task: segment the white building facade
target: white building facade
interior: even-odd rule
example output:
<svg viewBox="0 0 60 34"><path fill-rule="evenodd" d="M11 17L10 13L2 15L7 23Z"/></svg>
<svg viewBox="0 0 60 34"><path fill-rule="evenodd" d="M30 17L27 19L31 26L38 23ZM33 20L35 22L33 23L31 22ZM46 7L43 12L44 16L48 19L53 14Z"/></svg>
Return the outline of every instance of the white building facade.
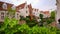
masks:
<svg viewBox="0 0 60 34"><path fill-rule="evenodd" d="M12 7L15 5L8 3L4 2L0 2L0 22L4 22L4 19L7 15L10 19L11 17L8 12L8 9L11 9L9 8L14 9ZM15 15L14 14L14 16L15 16Z"/></svg>
<svg viewBox="0 0 60 34"><path fill-rule="evenodd" d="M37 9L33 9L32 12L33 15L37 17L39 17L40 13L41 12Z"/></svg>
<svg viewBox="0 0 60 34"><path fill-rule="evenodd" d="M60 0L56 0L57 9L56 16L56 20L58 24L59 22L58 21L60 18Z"/></svg>

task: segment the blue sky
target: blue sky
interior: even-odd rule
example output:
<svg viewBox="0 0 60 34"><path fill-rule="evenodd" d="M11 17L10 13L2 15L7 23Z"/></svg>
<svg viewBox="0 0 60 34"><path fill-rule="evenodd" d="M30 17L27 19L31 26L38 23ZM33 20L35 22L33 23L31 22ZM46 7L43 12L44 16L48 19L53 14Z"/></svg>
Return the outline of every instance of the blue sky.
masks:
<svg viewBox="0 0 60 34"><path fill-rule="evenodd" d="M40 10L49 10L54 9L52 10L56 9L56 5L54 4L56 4L56 0L1 0L0 1L9 2L7 3L12 3L17 6L20 4L25 3L23 2L27 1L27 4L30 4L31 3L33 8L36 8Z"/></svg>

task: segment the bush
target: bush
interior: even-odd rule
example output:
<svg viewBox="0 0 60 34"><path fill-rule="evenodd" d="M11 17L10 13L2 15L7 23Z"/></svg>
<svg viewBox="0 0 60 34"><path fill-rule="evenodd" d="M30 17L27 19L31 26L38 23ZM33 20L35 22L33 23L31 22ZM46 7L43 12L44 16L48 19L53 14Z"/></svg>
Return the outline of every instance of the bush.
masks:
<svg viewBox="0 0 60 34"><path fill-rule="evenodd" d="M56 34L60 34L60 29L57 29Z"/></svg>
<svg viewBox="0 0 60 34"><path fill-rule="evenodd" d="M6 17L3 24L2 25L0 29L0 31L4 31L5 33L6 34L12 34L17 31L16 26L18 23L17 24L18 21L17 20L13 18L14 19L8 19L10 18Z"/></svg>
<svg viewBox="0 0 60 34"><path fill-rule="evenodd" d="M38 23L34 21L36 20L26 20L26 24L30 26L28 27L32 27L36 25Z"/></svg>
<svg viewBox="0 0 60 34"><path fill-rule="evenodd" d="M53 23L51 22L55 21L52 19L48 19L46 20L47 24Z"/></svg>
<svg viewBox="0 0 60 34"><path fill-rule="evenodd" d="M23 24L22 24L18 31L19 31L18 34L20 31L20 34L56 34L56 32L55 28L51 27L50 28L44 27L38 27L37 25L31 28L27 26L29 25ZM51 31L51 29L52 29L52 30Z"/></svg>
<svg viewBox="0 0 60 34"><path fill-rule="evenodd" d="M25 20L27 25L29 25L29 27L32 27L36 25L37 23L33 18L31 21L29 16L28 15L25 19L24 17L22 18L21 16L21 20Z"/></svg>
<svg viewBox="0 0 60 34"><path fill-rule="evenodd" d="M18 25L18 21L15 19L11 19L11 20L8 18L6 18L3 24L0 29L0 34L56 34L57 33L60 34L59 32L60 32L60 30L58 31L55 27L39 27L36 25L30 28L27 24Z"/></svg>

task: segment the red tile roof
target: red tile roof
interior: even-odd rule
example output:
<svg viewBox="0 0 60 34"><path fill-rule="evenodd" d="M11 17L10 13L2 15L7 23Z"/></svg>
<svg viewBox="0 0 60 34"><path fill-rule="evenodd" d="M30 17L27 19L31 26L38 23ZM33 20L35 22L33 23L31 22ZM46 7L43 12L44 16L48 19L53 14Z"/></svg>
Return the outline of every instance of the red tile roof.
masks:
<svg viewBox="0 0 60 34"><path fill-rule="evenodd" d="M28 5L30 15L29 13L29 15L31 20L33 19L32 9L32 5L30 5L32 4Z"/></svg>
<svg viewBox="0 0 60 34"><path fill-rule="evenodd" d="M49 14L49 11L44 11L46 12L42 12L45 14Z"/></svg>
<svg viewBox="0 0 60 34"><path fill-rule="evenodd" d="M0 10L2 11L5 10L3 11L7 10L13 6L13 4L12 4L0 1ZM7 4L7 9L3 9L2 5L4 4L5 3Z"/></svg>
<svg viewBox="0 0 60 34"><path fill-rule="evenodd" d="M21 4L15 7L18 9L23 9L26 3L22 3L24 4Z"/></svg>
<svg viewBox="0 0 60 34"><path fill-rule="evenodd" d="M21 9L23 9L26 3L22 3L24 4L21 4L17 6L16 7L16 11L19 12L18 10Z"/></svg>
<svg viewBox="0 0 60 34"><path fill-rule="evenodd" d="M32 12L32 6L31 5L32 4L28 5L29 11L31 14Z"/></svg>

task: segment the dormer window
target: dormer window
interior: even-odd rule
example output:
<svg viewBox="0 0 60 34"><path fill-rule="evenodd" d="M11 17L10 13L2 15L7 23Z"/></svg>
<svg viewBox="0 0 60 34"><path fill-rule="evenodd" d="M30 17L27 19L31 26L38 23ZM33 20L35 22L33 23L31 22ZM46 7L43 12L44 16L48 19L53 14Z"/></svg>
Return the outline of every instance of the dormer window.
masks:
<svg viewBox="0 0 60 34"><path fill-rule="evenodd" d="M3 9L7 9L7 4L5 2L3 5Z"/></svg>

